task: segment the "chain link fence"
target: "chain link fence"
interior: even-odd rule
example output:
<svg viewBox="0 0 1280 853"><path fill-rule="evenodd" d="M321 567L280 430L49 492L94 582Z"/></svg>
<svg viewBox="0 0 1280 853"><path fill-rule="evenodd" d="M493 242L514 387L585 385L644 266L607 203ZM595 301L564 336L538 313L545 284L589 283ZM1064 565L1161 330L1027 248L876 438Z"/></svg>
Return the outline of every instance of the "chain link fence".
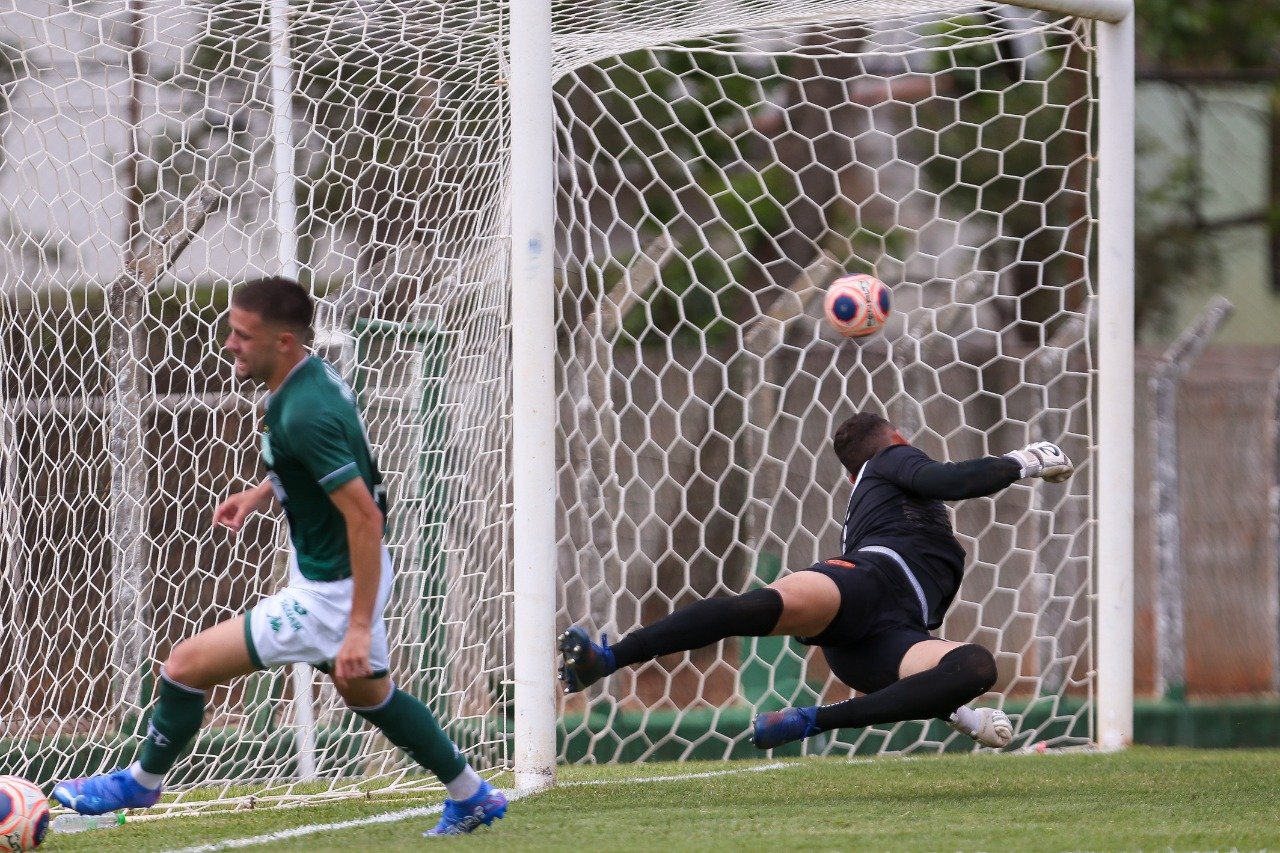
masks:
<svg viewBox="0 0 1280 853"><path fill-rule="evenodd" d="M1280 479L1277 434L1280 429L1280 347L1218 345L1208 349L1181 381L1177 402L1180 553L1182 567L1185 691L1192 699L1275 693L1280 677L1280 549L1277 513ZM1153 397L1148 380L1159 361L1160 350L1153 348L1140 353L1138 368L1135 599L1135 687L1139 696L1157 693L1160 659L1157 526L1153 495L1155 464Z"/></svg>

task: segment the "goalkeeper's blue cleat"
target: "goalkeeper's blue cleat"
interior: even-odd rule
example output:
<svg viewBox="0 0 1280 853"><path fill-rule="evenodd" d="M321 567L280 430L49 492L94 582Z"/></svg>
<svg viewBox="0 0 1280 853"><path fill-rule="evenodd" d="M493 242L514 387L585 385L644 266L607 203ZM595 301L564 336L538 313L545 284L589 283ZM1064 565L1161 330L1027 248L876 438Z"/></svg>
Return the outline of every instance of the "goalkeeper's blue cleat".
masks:
<svg viewBox="0 0 1280 853"><path fill-rule="evenodd" d="M820 732L816 724L816 707L799 707L758 714L752 721L752 744L759 749L770 749L790 742L802 740Z"/></svg>
<svg viewBox="0 0 1280 853"><path fill-rule="evenodd" d="M96 815L131 808L143 808L152 806L160 799L161 789L148 789L135 780L128 769L124 768L107 774L64 781L55 786L52 793L53 798L63 805L83 815Z"/></svg>
<svg viewBox="0 0 1280 853"><path fill-rule="evenodd" d="M559 637L557 645L563 661L559 671L559 679L563 684L565 693L579 692L599 680L613 673L617 669L612 651L607 644L607 637L602 635L600 645L591 641L585 629L572 626Z"/></svg>
<svg viewBox="0 0 1280 853"><path fill-rule="evenodd" d="M475 795L463 801L445 800L443 814L438 824L423 835L428 836L458 835L471 833L482 825L487 826L504 816L508 805L505 795L485 780Z"/></svg>

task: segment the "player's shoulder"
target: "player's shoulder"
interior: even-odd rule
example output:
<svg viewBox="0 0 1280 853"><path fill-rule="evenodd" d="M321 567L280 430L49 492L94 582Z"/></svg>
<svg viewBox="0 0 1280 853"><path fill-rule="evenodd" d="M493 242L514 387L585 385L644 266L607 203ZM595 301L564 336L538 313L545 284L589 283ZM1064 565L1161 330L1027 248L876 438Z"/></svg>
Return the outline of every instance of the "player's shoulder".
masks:
<svg viewBox="0 0 1280 853"><path fill-rule="evenodd" d="M904 462L921 460L932 461L931 457L922 450L910 444L892 444L879 451L871 460L873 465L882 464L898 465Z"/></svg>
<svg viewBox="0 0 1280 853"><path fill-rule="evenodd" d="M868 461L868 473L894 481L907 478L922 466L934 461L928 454L913 445L907 444L893 444L881 450Z"/></svg>
<svg viewBox="0 0 1280 853"><path fill-rule="evenodd" d="M354 396L335 371L324 362L314 357L302 364L299 369L275 395L271 404L281 429L296 431L303 431L333 421L341 421L354 406Z"/></svg>
<svg viewBox="0 0 1280 853"><path fill-rule="evenodd" d="M289 402L298 403L298 408L316 407L314 414L319 414L326 405L331 406L339 401L348 404L354 405L354 395L350 388L333 367L323 360L315 356L311 356L300 366L297 374L291 378L287 386Z"/></svg>

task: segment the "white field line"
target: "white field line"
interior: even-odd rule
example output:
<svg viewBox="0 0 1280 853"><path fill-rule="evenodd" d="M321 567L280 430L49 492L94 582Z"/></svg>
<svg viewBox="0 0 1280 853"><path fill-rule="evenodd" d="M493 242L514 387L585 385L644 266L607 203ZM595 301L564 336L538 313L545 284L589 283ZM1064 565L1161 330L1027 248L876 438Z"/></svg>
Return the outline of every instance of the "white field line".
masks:
<svg viewBox="0 0 1280 853"><path fill-rule="evenodd" d="M602 780L588 780L560 783L555 787L568 787L633 784L701 779L746 773L770 771L798 766L798 763L775 762L769 764L747 767L687 774L640 777L632 779Z"/></svg>
<svg viewBox="0 0 1280 853"><path fill-rule="evenodd" d="M425 817L441 813L443 804L426 807L419 807L327 824L312 824L266 834L183 848L168 853L208 853L265 844L322 832L341 830L384 823L390 823L413 818Z"/></svg>
<svg viewBox="0 0 1280 853"><path fill-rule="evenodd" d="M306 825L262 835L224 841L167 851L167 853L204 853L248 847L324 832L337 831L371 825L389 823L441 814L442 804L429 806L416 807L334 823ZM661 775L611 780L587 780L561 783L556 787L577 787L611 785L642 784L692 780L787 769L802 766L803 762L791 761L687 774ZM866 764L885 761L885 756L848 758L846 764ZM510 802L542 791L527 792L506 791ZM1043 754L1031 746L1004 755ZM898 756L897 760L907 762L921 760L921 756ZM1047 754L1056 754L1072 750L1073 748L1048 749ZM1080 751L1094 751L1092 747L1076 748Z"/></svg>
<svg viewBox="0 0 1280 853"><path fill-rule="evenodd" d="M390 823L440 814L443 807L441 803L433 806L418 807L326 824L312 824L260 835L177 849L167 853L210 853L259 845L325 832L346 830L370 825ZM593 780L564 783L556 787L639 784L693 780L747 773L771 771L801 766L797 763L775 762L764 765L687 774L653 776L614 780ZM508 792L509 801L515 801L536 792Z"/></svg>

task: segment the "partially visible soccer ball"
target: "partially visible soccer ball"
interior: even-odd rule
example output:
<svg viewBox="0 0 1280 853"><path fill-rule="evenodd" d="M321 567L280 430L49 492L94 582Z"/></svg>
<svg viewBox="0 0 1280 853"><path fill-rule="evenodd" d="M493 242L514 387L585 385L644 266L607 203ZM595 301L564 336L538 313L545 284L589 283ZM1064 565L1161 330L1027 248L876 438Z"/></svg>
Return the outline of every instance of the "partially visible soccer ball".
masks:
<svg viewBox="0 0 1280 853"><path fill-rule="evenodd" d="M853 274L836 279L828 288L824 303L824 313L831 326L841 335L847 337L862 337L876 333L882 328L891 310L891 296L889 288L882 282L868 274Z"/></svg>
<svg viewBox="0 0 1280 853"><path fill-rule="evenodd" d="M39 787L24 779L14 776L0 776L0 851L11 851L15 853L33 850L41 844L48 828L50 816L47 799Z"/></svg>

